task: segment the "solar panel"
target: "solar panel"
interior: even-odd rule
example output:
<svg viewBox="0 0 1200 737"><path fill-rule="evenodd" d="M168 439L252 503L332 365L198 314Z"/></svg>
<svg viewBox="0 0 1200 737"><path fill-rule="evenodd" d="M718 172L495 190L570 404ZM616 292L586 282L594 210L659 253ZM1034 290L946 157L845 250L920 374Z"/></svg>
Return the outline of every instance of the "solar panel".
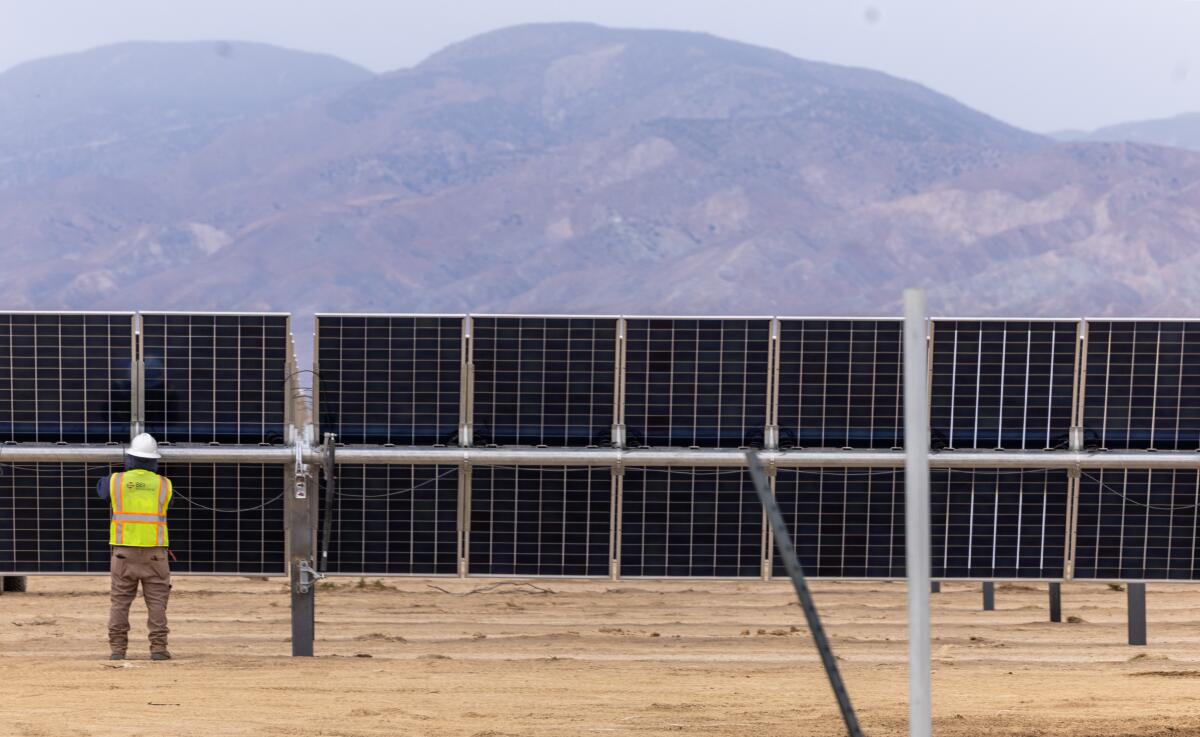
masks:
<svg viewBox="0 0 1200 737"><path fill-rule="evenodd" d="M1200 473L1190 469L1120 469L1083 471L1080 480L1074 561L1074 579L1168 580L1200 580L1200 551L1197 546L1200 535Z"/></svg>
<svg viewBox="0 0 1200 737"><path fill-rule="evenodd" d="M142 313L142 352L144 364L145 426L162 443L281 443L284 439L289 333L289 317L280 315Z"/></svg>
<svg viewBox="0 0 1200 737"><path fill-rule="evenodd" d="M337 433L339 442L350 444L448 445L456 442L460 420L460 390L463 356L463 318L446 316L379 316L321 315L317 317L316 363L317 404L321 431Z"/></svg>
<svg viewBox="0 0 1200 737"><path fill-rule="evenodd" d="M562 576L607 576L609 571L610 537L613 487L611 469L582 467L563 468L534 466L514 467L476 466L472 468L469 537L469 573L487 575Z"/></svg>
<svg viewBox="0 0 1200 737"><path fill-rule="evenodd" d="M219 464L176 465L162 470L172 481L176 492L168 513L171 547L177 558L171 565L174 573L284 574L283 470L281 466ZM103 573L109 570L109 503L94 493L98 480L117 470L119 466L52 463L0 465L0 572L20 574L72 573Z"/></svg>
<svg viewBox="0 0 1200 737"><path fill-rule="evenodd" d="M162 464L161 473L171 479L174 492L168 516L171 548L177 558L171 564L174 573L208 573L279 575L285 574L284 501L285 468L278 464Z"/></svg>
<svg viewBox="0 0 1200 737"><path fill-rule="evenodd" d="M631 468L625 470L620 515L620 572L623 577L756 577L762 574L763 536L763 514L747 471L741 469L701 468Z"/></svg>
<svg viewBox="0 0 1200 737"><path fill-rule="evenodd" d="M933 447L1031 450L1067 447L1072 420L1078 322L1068 321L937 320L933 321L933 341L930 415Z"/></svg>
<svg viewBox="0 0 1200 737"><path fill-rule="evenodd" d="M84 573L105 572L109 570L109 504L94 493L99 479L116 470L116 466L54 463L16 465L0 464L0 574Z"/></svg>
<svg viewBox="0 0 1200 737"><path fill-rule="evenodd" d="M132 412L131 369L134 359L132 313L0 313L0 442L110 443L128 440Z"/></svg>
<svg viewBox="0 0 1200 737"><path fill-rule="evenodd" d="M777 419L782 447L889 449L903 446L902 320L810 319L784 319L779 321L777 356L778 372L778 402Z"/></svg>
<svg viewBox="0 0 1200 737"><path fill-rule="evenodd" d="M762 446L767 422L767 391L770 345L770 321L765 319L638 319L626 320L624 421L630 446L731 447Z"/></svg>
<svg viewBox="0 0 1200 737"><path fill-rule="evenodd" d="M329 573L349 575L454 575L458 573L458 546L459 474L456 466L359 465L338 465L337 475L338 493L336 497L328 569Z"/></svg>
<svg viewBox="0 0 1200 737"><path fill-rule="evenodd" d="M1066 470L938 469L931 473L931 520L933 577L975 580L1012 578L1059 579L1064 576L1068 503L1068 478Z"/></svg>
<svg viewBox="0 0 1200 737"><path fill-rule="evenodd" d="M1087 321L1086 370L1081 415L1087 443L1110 449L1200 450L1200 324L1186 321Z"/></svg>
<svg viewBox="0 0 1200 737"><path fill-rule="evenodd" d="M471 340L473 367L473 436L475 445L599 446L612 444L616 372L616 318L474 317Z"/></svg>
<svg viewBox="0 0 1200 737"><path fill-rule="evenodd" d="M825 467L821 469L778 469L776 473L775 496L786 521L800 562L806 574L813 577L844 579L849 578L891 579L904 577L905 551L905 512L903 471ZM773 576L786 576L786 570L782 560L773 550Z"/></svg>

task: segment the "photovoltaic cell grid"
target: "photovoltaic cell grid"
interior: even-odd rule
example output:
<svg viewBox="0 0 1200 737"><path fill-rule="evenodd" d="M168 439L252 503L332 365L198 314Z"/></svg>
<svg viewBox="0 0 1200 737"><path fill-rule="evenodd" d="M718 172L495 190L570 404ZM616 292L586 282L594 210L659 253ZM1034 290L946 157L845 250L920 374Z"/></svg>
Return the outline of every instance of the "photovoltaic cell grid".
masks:
<svg viewBox="0 0 1200 737"><path fill-rule="evenodd" d="M116 470L117 466L53 463L11 465L0 463L0 574L99 573L109 570L109 504L94 493L99 480Z"/></svg>
<svg viewBox="0 0 1200 737"><path fill-rule="evenodd" d="M1086 379L1083 394L1082 419L1086 442L1110 449L1200 450L1200 323L1177 321L1087 321Z"/></svg>
<svg viewBox="0 0 1200 737"><path fill-rule="evenodd" d="M609 468L570 467L566 468L533 466L515 467L476 466L472 468L468 557L470 573L486 575L608 576L609 570L610 537L612 501L612 476Z"/></svg>
<svg viewBox="0 0 1200 737"><path fill-rule="evenodd" d="M1072 416L1078 323L1070 321L980 321L936 320L933 324L933 344L930 418L933 448L1036 450L1067 447Z"/></svg>
<svg viewBox="0 0 1200 737"><path fill-rule="evenodd" d="M170 546L176 557L170 566L175 573L213 573L283 575L285 571L284 510L284 468L280 465L256 464L164 464L160 471L172 481L173 495L168 515Z"/></svg>
<svg viewBox="0 0 1200 737"><path fill-rule="evenodd" d="M778 469L776 478L775 495L795 545L798 558L807 576L825 578L902 578L905 574L905 503L902 471L843 468L821 469ZM786 576L786 569L781 558L773 552L773 576Z"/></svg>
<svg viewBox="0 0 1200 737"><path fill-rule="evenodd" d="M767 417L767 382L770 347L770 320L745 319L628 319L626 331L625 423L630 446L719 447L762 447Z"/></svg>
<svg viewBox="0 0 1200 737"><path fill-rule="evenodd" d="M479 317L473 318L472 349L474 369L473 430L474 445L598 446L611 444L616 373L616 318Z"/></svg>
<svg viewBox="0 0 1200 737"><path fill-rule="evenodd" d="M88 443L124 442L129 436L132 404L131 373L133 358L133 314L33 313L0 313L0 441Z"/></svg>
<svg viewBox="0 0 1200 737"><path fill-rule="evenodd" d="M1068 479L1066 470L960 469L939 469L931 473L931 521L933 577L975 580L1013 578L1038 579L1061 579L1064 575L1068 489Z"/></svg>
<svg viewBox="0 0 1200 737"><path fill-rule="evenodd" d="M283 315L223 315L143 313L142 318L142 339L145 382L145 428L161 442L182 443L283 443L284 437L288 348L288 317Z"/></svg>
<svg viewBox="0 0 1200 737"><path fill-rule="evenodd" d="M1076 579L1167 580L1200 580L1200 550L1196 547L1200 534L1200 474L1191 469L1129 469L1085 471L1081 474L1073 574Z"/></svg>
<svg viewBox="0 0 1200 737"><path fill-rule="evenodd" d="M622 577L756 577L761 575L763 520L762 510L747 471L739 469L703 468L632 468L625 470L621 514L620 570Z"/></svg>
<svg viewBox="0 0 1200 737"><path fill-rule="evenodd" d="M338 465L333 527L329 553L329 572L333 574L358 575L454 575L458 573L458 466Z"/></svg>
<svg viewBox="0 0 1200 737"><path fill-rule="evenodd" d="M352 316L318 315L316 359L320 431L337 433L338 442L350 444L447 445L455 443L459 427L463 317Z"/></svg>
<svg viewBox="0 0 1200 737"><path fill-rule="evenodd" d="M778 351L778 423L781 447L886 449L903 447L902 321L896 320L781 320L779 324Z"/></svg>
<svg viewBox="0 0 1200 737"><path fill-rule="evenodd" d="M283 470L280 466L218 464L183 464L161 469L172 481L175 492L168 514L170 545L177 558L171 565L174 573L215 573L281 575L284 571ZM97 481L120 469L115 465L42 463L16 465L0 464L0 572L22 574L55 573L103 573L109 570L109 501L95 495Z"/></svg>

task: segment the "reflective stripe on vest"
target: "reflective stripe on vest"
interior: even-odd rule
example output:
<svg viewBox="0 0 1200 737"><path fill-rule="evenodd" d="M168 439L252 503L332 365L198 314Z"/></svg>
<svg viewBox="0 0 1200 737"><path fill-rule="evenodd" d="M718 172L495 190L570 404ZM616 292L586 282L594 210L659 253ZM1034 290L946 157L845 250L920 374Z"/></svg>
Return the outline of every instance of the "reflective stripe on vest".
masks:
<svg viewBox="0 0 1200 737"><path fill-rule="evenodd" d="M143 470L133 470L112 475L110 482L111 515L110 530L110 544L138 547L164 547L168 545L167 510L171 496L171 486L169 480L152 472Z"/></svg>

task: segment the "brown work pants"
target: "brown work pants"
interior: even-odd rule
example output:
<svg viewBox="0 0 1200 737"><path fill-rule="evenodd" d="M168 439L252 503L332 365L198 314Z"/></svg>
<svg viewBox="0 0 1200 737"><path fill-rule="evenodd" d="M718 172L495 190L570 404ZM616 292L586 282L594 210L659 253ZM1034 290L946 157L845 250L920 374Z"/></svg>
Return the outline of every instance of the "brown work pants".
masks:
<svg viewBox="0 0 1200 737"><path fill-rule="evenodd" d="M129 619L130 606L137 595L138 585L140 581L148 613L148 630L151 652L166 652L169 632L166 613L171 585L168 555L166 547L141 547L113 546L111 561L111 604L109 622L109 639L111 652L125 654L128 645Z"/></svg>

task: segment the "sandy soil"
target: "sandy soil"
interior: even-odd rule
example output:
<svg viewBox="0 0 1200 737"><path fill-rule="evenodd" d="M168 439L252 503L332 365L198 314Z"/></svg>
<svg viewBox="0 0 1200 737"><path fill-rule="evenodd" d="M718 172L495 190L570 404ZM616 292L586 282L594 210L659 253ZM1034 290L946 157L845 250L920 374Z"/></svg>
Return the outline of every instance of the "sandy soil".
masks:
<svg viewBox="0 0 1200 737"><path fill-rule="evenodd" d="M94 578L31 578L29 594L0 596L0 733L20 735L269 735L446 735L482 737L603 734L834 735L842 733L833 701L789 585L779 582L536 581L546 592L519 583L478 580L343 580L319 592L317 659L290 659L288 595L282 580L178 578L170 610L175 661L152 664L140 647L125 664L106 661L107 580ZM1064 613L1083 621L1049 624L1044 586L1000 585L996 612L981 612L979 586L948 585L935 597L935 732L940 735L1200 736L1200 586L1150 587L1150 648L1124 645L1124 594L1102 585L1064 587ZM821 583L814 588L867 735L906 735L904 588L899 584ZM135 603L137 643L144 642L144 609Z"/></svg>

